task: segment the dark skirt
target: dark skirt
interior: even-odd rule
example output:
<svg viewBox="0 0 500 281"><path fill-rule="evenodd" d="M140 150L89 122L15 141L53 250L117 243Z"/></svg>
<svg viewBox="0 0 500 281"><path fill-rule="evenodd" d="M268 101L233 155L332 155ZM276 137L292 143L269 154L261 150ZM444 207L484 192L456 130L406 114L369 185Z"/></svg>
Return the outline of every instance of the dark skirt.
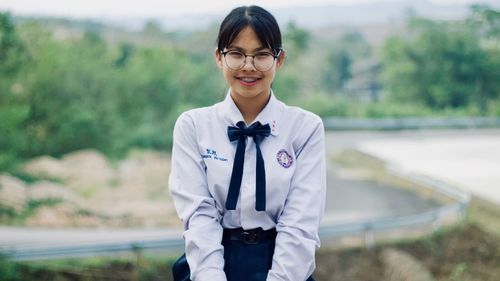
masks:
<svg viewBox="0 0 500 281"><path fill-rule="evenodd" d="M238 232L241 230L225 230L222 244L224 247L224 257L225 263L224 270L228 281L265 281L272 264L272 260L275 247L275 232L270 234L270 230L265 232L266 235L252 236L248 239ZM174 281L190 281L190 272L188 264L184 254L175 262L172 269L174 278ZM314 281L311 275L306 281ZM239 239L239 237L244 237L243 239Z"/></svg>

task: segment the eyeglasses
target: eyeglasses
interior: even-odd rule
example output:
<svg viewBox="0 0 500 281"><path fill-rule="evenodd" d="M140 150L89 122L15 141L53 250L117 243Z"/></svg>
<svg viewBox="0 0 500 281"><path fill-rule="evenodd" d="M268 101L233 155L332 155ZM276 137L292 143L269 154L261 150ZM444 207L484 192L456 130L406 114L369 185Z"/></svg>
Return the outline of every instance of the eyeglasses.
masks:
<svg viewBox="0 0 500 281"><path fill-rule="evenodd" d="M263 72L270 70L273 66L276 59L281 55L281 50L275 55L270 52L258 52L252 55L247 55L242 52L233 50L228 50L230 51L220 52L224 56L224 60L228 68L236 71L242 69L246 65L246 61L247 57L252 57L252 63L256 70Z"/></svg>

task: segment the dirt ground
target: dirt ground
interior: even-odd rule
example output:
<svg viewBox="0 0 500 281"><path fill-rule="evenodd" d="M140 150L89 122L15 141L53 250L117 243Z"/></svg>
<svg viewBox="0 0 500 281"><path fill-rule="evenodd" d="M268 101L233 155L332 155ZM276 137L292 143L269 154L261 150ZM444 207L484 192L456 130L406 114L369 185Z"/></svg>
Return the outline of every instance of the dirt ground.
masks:
<svg viewBox="0 0 500 281"><path fill-rule="evenodd" d="M168 176L170 172L170 158L168 154L149 151L133 151L124 159L112 164L100 152L93 150L82 150L65 155L59 159L46 156L38 157L25 164L22 172L37 180L29 183L6 174L0 175L0 191L5 191L0 198L0 206L15 213L16 219L0 216L0 223L7 225L11 224L36 227L148 227L179 226L180 222L176 214L168 192Z"/></svg>
<svg viewBox="0 0 500 281"><path fill-rule="evenodd" d="M467 224L435 233L429 237L411 242L403 242L378 246L372 250L356 249L322 252L320 251L317 256L317 266L316 275L318 280L327 281L348 280L357 281L386 280L384 276L384 268L379 255L384 249L391 248L397 249L411 255L426 268L427 268L437 281L453 280L468 281L496 281L500 275L500 237L486 232L474 224Z"/></svg>

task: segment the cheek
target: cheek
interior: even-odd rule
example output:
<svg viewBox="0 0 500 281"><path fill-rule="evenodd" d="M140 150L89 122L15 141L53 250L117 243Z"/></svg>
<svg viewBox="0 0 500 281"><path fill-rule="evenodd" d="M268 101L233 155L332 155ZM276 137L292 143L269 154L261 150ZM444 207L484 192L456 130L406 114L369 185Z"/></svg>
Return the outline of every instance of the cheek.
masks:
<svg viewBox="0 0 500 281"><path fill-rule="evenodd" d="M275 71L271 71L267 73L266 76L266 80L273 82L272 81L274 80L276 72Z"/></svg>
<svg viewBox="0 0 500 281"><path fill-rule="evenodd" d="M231 71L230 71L226 68L222 67L222 72L224 77L226 81L229 81L233 79L233 75L232 75Z"/></svg>

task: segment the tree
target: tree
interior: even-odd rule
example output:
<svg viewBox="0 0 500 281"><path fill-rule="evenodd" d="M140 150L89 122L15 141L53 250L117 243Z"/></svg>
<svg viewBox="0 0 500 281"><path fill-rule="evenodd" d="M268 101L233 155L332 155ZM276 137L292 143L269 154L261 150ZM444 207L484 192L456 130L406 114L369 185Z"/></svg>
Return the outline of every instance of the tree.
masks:
<svg viewBox="0 0 500 281"><path fill-rule="evenodd" d="M385 85L392 98L408 102L417 102L435 109L466 107L474 102L481 110L485 110L485 100L494 98L495 94L485 90L485 86L491 84L491 78L488 74L493 70L489 66L488 55L480 44L480 37L475 31L462 22L455 23L436 22L424 19L412 18L410 23L414 36L410 38L394 37L385 42L382 51L382 57L384 68Z"/></svg>
<svg viewBox="0 0 500 281"><path fill-rule="evenodd" d="M500 39L500 12L492 9L485 5L479 4L475 4L471 6L471 14L467 20L469 24L475 27L484 37L489 38L494 38L498 42Z"/></svg>
<svg viewBox="0 0 500 281"><path fill-rule="evenodd" d="M6 75L7 76L13 76L20 67L23 59L24 59L24 47L15 29L15 26L9 13L0 13L0 73L4 79Z"/></svg>
<svg viewBox="0 0 500 281"><path fill-rule="evenodd" d="M349 53L344 49L334 49L328 56L326 60L328 67L324 74L324 82L333 92L343 90L347 81L352 77L351 72L351 66L353 61Z"/></svg>
<svg viewBox="0 0 500 281"><path fill-rule="evenodd" d="M290 51L298 52L305 51L308 47L310 40L310 34L306 30L299 27L297 25L295 22L292 21L287 24L285 31L284 38L285 44Z"/></svg>
<svg viewBox="0 0 500 281"><path fill-rule="evenodd" d="M273 89L278 94L280 99L288 103L297 97L304 96L304 87L306 83L301 82L309 80L312 73L308 73L307 67L311 65L310 60L312 55L310 51L310 44L311 36L308 31L298 26L295 22L291 21L286 26L283 36L283 47L286 52L286 58L272 85Z"/></svg>
<svg viewBox="0 0 500 281"><path fill-rule="evenodd" d="M343 34L342 36L331 49L327 54L325 62L325 69L323 73L323 82L326 87L327 92L336 92L345 90L345 85L352 77L352 67L355 62L366 58L371 54L371 50L370 46L361 33L353 31Z"/></svg>
<svg viewBox="0 0 500 281"><path fill-rule="evenodd" d="M471 6L471 14L467 20L467 22L480 37L481 39L481 45L486 53L487 58L484 61L480 76L480 80L477 84L476 99L482 111L486 110L488 101L498 97L500 94L500 71L500 12L492 9L485 5L476 4Z"/></svg>
<svg viewBox="0 0 500 281"><path fill-rule="evenodd" d="M17 32L10 15L5 13L0 13L0 133L0 169L9 166L15 161L16 155L16 151L24 149L27 143L27 138L22 129L24 126L29 116L29 109L25 103L25 89L23 84L18 79L19 74L28 61L28 56L23 43Z"/></svg>
<svg viewBox="0 0 500 281"><path fill-rule="evenodd" d="M148 20L145 24L142 32L145 37L151 39L158 39L165 35L164 34L162 30L161 26L157 21L153 20Z"/></svg>

